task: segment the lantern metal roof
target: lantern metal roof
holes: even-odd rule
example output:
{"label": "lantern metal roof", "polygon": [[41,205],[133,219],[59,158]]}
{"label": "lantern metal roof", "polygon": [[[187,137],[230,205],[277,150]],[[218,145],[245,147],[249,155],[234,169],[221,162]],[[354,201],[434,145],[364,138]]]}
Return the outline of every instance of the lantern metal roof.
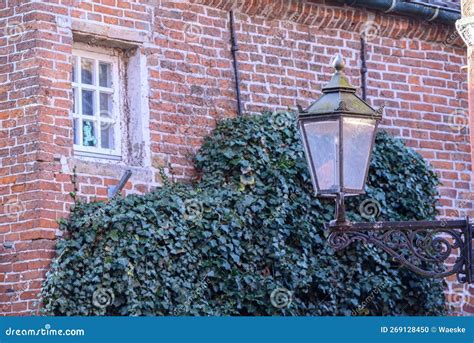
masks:
{"label": "lantern metal roof", "polygon": [[356,116],[371,117],[375,119],[381,118],[381,114],[379,113],[356,94],[356,88],[351,85],[344,73],[344,69],[345,65],[342,57],[339,53],[334,60],[333,66],[336,70],[328,84],[322,88],[323,96],[316,101],[304,111],[300,111],[300,116],[302,119],[307,116],[322,115],[327,115],[348,114]]}

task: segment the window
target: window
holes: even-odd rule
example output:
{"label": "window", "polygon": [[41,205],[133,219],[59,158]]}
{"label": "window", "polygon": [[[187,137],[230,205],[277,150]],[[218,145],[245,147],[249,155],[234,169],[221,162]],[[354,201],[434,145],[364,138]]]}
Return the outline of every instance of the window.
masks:
{"label": "window", "polygon": [[73,99],[72,118],[73,116],[74,148],[77,155],[92,157],[98,157],[121,160],[121,120],[120,115],[121,111],[119,97],[119,58],[112,53],[111,54],[73,49],[73,68],[72,77]]}

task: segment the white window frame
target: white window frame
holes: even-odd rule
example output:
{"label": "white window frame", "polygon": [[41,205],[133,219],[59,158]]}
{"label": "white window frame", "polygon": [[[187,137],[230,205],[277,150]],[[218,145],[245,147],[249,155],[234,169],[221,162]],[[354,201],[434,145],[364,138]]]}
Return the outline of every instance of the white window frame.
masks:
{"label": "white window frame", "polygon": [[[81,144],[74,144],[74,148],[75,154],[79,156],[117,160],[122,160],[122,134],[123,126],[121,113],[123,107],[120,100],[121,84],[119,74],[119,57],[110,49],[100,49],[100,52],[87,50],[80,48],[73,48],[72,54],[76,64],[75,73],[75,78],[76,82],[72,82],[72,88],[76,90],[75,95],[75,102],[76,108],[71,110],[73,121],[78,120],[79,124],[77,129],[79,133],[78,141],[83,140],[82,132],[83,128],[82,120],[85,119],[94,123],[96,133],[97,147],[84,146]],[[101,148],[101,123],[105,122],[113,122],[114,128],[114,149]],[[94,85],[83,84],[81,78],[81,58],[93,59],[94,63],[94,70],[93,75],[94,81]],[[95,91],[94,108],[94,116],[82,115],[82,89],[91,90]],[[100,117],[100,92],[112,94],[112,120],[105,120]],[[100,62],[111,63],[111,87],[103,87],[99,85],[99,75],[98,71]],[[76,136],[73,140],[76,141]]]}

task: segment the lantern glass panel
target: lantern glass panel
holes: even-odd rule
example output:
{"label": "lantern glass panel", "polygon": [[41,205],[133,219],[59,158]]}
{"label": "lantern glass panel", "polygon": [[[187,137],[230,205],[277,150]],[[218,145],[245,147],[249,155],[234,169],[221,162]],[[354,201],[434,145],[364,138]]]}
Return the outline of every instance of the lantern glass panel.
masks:
{"label": "lantern glass panel", "polygon": [[311,161],[314,170],[319,192],[324,191],[333,191],[339,189],[340,182],[339,181],[339,120],[333,120],[331,121],[310,122],[304,124],[304,129],[306,134],[307,144],[307,150],[310,156]]}
{"label": "lantern glass panel", "polygon": [[374,119],[364,118],[353,118],[347,117],[343,119],[343,162],[344,184],[344,188],[347,189],[363,191],[369,163],[369,159],[371,152],[376,125],[376,121]]}

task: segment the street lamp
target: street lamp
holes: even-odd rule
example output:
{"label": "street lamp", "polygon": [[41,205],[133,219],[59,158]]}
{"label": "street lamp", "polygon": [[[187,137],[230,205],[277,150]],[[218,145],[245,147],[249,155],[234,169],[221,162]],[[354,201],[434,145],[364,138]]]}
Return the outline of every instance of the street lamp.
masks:
{"label": "street lamp", "polygon": [[[356,240],[373,244],[384,250],[397,261],[414,272],[427,277],[440,278],[456,274],[460,282],[471,283],[473,274],[472,257],[473,253],[472,248],[473,226],[469,223],[469,219],[456,220],[361,223],[351,223],[346,219],[344,197],[364,194],[366,181],[377,128],[383,116],[355,94],[357,90],[349,82],[344,74],[344,62],[341,55],[336,55],[333,65],[336,70],[330,82],[322,90],[324,95],[305,110],[300,109],[298,124],[313,186],[318,196],[336,198],[336,218],[325,227],[329,230],[329,245],[338,250],[344,248]],[[451,267],[444,264],[452,253],[459,250],[459,256]]]}
{"label": "street lamp", "polygon": [[323,88],[323,96],[305,111],[300,112],[298,122],[305,152],[310,168],[310,172],[313,186],[319,196],[335,197],[338,204],[337,209],[336,220],[331,223],[332,226],[350,225],[345,216],[344,197],[358,195],[365,193],[365,186],[371,154],[373,149],[376,129],[381,119],[381,114],[356,95],[356,88],[351,85],[344,74],[344,62],[341,55],[337,55],[333,65],[336,71],[328,85]]}

